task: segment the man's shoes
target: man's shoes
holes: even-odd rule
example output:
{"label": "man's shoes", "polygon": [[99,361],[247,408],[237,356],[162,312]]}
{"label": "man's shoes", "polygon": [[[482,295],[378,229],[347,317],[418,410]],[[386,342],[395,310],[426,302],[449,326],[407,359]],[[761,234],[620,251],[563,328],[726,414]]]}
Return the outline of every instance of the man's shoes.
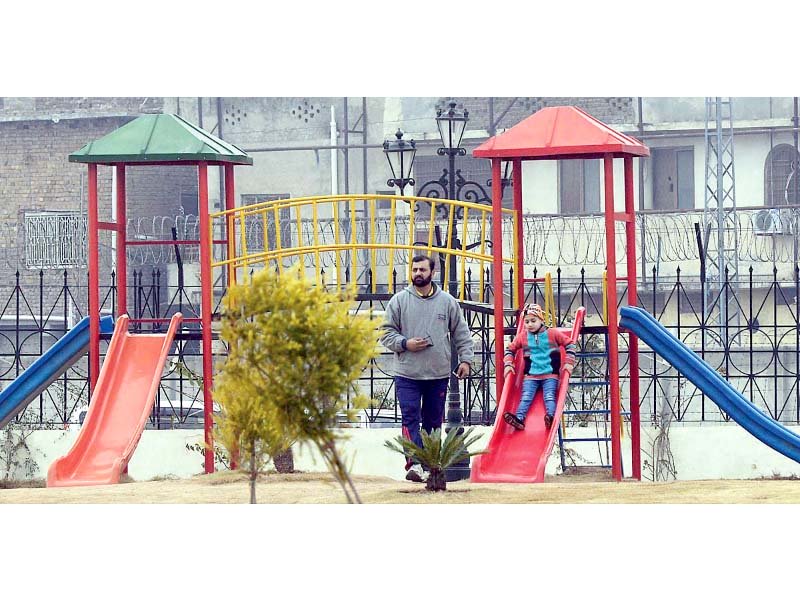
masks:
{"label": "man's shoes", "polygon": [[503,416],[504,420],[513,427],[518,430],[523,430],[525,427],[524,422],[517,418],[515,414],[509,412],[505,412]]}
{"label": "man's shoes", "polygon": [[544,419],[545,426],[548,431],[551,427],[553,422],[553,415],[547,414],[545,414]]}
{"label": "man's shoes", "polygon": [[406,474],[406,480],[407,480],[419,483],[424,483],[427,481],[429,473],[423,470],[422,466],[419,464],[413,464],[408,470]]}

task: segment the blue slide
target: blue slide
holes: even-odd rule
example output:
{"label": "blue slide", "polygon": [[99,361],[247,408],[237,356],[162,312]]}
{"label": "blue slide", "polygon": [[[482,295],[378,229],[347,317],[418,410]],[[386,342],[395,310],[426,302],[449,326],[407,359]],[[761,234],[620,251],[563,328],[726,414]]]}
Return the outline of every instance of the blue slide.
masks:
{"label": "blue slide", "polygon": [[[0,393],[0,429],[4,426],[20,412],[38,395],[77,361],[89,348],[89,318],[85,317],[62,337]],[[114,326],[113,316],[108,316],[100,318],[100,333],[112,333]]]}
{"label": "blue slide", "polygon": [[704,361],[660,324],[652,315],[637,307],[622,307],[620,326],[632,332],[706,394],[719,408],[760,441],[789,458],[800,463],[800,436],[788,429],[759,410]]}

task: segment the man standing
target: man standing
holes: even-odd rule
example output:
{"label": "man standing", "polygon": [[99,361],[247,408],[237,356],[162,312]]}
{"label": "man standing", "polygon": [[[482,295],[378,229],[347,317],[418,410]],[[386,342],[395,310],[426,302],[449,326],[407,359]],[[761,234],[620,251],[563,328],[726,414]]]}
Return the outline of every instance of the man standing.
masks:
{"label": "man standing", "polygon": [[[468,376],[474,355],[472,338],[458,302],[433,282],[434,260],[426,255],[416,255],[412,261],[412,285],[393,296],[387,305],[381,343],[394,354],[393,371],[402,417],[403,435],[421,447],[420,425],[428,433],[442,425],[451,365],[451,338],[458,354],[459,363],[455,373],[459,379]],[[423,482],[428,478],[421,465],[406,461],[406,480]]]}

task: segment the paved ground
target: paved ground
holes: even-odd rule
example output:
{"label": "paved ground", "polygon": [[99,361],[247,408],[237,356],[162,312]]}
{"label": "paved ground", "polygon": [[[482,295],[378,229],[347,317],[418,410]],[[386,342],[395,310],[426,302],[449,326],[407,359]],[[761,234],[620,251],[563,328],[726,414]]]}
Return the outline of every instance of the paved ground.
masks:
{"label": "paved ground", "polygon": [[[354,481],[363,503],[418,504],[565,503],[647,504],[724,503],[800,503],[800,480],[726,480],[655,483],[626,481],[619,483],[608,481],[605,475],[586,474],[548,478],[545,483],[536,485],[449,483],[447,493],[428,493],[422,484],[414,484],[378,477],[355,477]],[[227,472],[181,480],[165,480],[124,483],[120,485],[55,489],[31,488],[0,489],[0,503],[134,503],[139,504],[162,503],[245,503],[249,501],[249,488],[244,476]],[[259,503],[282,504],[309,503],[314,504],[341,503],[345,501],[342,491],[327,473],[296,473],[288,475],[266,475],[258,482],[257,497]]]}

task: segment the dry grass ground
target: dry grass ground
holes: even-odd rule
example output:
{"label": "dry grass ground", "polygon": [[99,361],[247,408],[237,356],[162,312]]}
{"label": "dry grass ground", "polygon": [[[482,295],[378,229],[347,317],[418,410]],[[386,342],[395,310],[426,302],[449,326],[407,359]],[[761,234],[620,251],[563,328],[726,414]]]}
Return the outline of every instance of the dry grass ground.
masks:
{"label": "dry grass ground", "polygon": [[[465,481],[450,483],[446,493],[425,492],[424,485],[396,481],[387,478],[358,476],[353,479],[363,502],[373,504],[463,504],[538,503],[673,504],[800,503],[800,480],[725,480],[655,483],[626,481],[618,483],[609,480],[607,474],[589,473],[548,478],[544,484],[531,485],[509,484],[472,484]],[[211,503],[218,504],[247,503],[249,499],[248,483],[243,475],[224,472],[190,479],[170,479],[139,482],[130,481],[119,485],[52,489],[29,487],[0,490],[0,503],[71,503],[92,504]],[[263,477],[258,484],[257,495],[260,504],[317,504],[344,503],[344,494],[328,473],[296,473],[286,475],[272,474]]]}

